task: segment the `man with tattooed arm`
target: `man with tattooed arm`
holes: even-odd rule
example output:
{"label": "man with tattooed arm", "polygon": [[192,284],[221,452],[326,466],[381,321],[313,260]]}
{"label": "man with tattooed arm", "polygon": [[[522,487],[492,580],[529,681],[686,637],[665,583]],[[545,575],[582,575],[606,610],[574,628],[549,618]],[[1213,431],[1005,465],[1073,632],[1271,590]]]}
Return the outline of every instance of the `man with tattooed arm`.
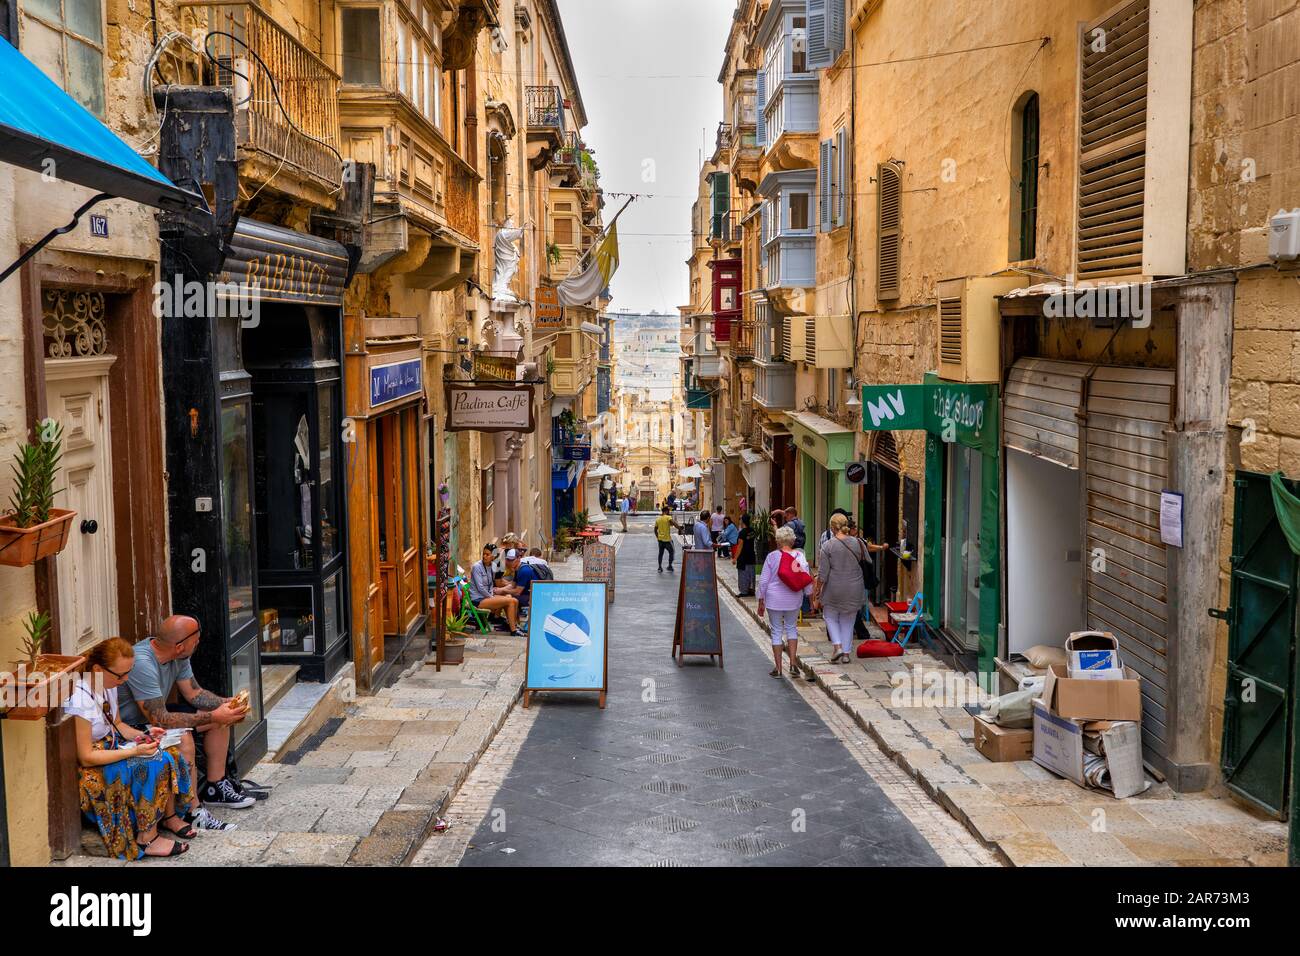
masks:
{"label": "man with tattooed arm", "polygon": [[[194,732],[182,734],[181,751],[195,773],[195,733],[203,734],[206,785],[196,793],[184,820],[201,829],[219,830],[235,828],[233,824],[222,821],[208,811],[209,806],[233,809],[250,807],[255,801],[254,795],[245,791],[240,783],[227,778],[226,767],[232,736],[231,727],[246,717],[250,709],[246,700],[222,697],[198,686],[189,661],[200,642],[200,625],[192,616],[172,615],[163,622],[158,634],[134,644],[135,662],[126,683],[118,692],[121,718],[132,726],[149,726],[151,734],[156,729],[190,728]],[[166,702],[174,686],[179,692],[181,709],[168,709]]]}

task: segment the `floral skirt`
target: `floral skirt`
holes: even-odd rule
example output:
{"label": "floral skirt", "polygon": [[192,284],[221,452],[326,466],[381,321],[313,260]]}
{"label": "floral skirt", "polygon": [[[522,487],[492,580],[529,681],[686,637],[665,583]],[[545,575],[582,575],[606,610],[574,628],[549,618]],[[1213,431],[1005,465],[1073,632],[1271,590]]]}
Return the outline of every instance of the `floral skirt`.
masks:
{"label": "floral skirt", "polygon": [[[175,796],[178,807],[187,804],[194,794],[189,766],[177,748],[159,751],[151,757],[134,757],[98,767],[83,767],[79,769],[80,808],[98,827],[110,854],[124,860],[135,860],[144,855],[137,834],[147,833],[160,823],[166,812],[169,797]],[[96,750],[117,749],[108,737],[93,744]]]}

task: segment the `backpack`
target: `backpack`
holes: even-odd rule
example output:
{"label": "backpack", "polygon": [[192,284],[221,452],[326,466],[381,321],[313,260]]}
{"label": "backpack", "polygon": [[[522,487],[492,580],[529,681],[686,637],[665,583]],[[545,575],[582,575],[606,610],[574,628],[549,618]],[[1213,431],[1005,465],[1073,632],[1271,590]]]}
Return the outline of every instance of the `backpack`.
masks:
{"label": "backpack", "polygon": [[783,584],[792,591],[801,592],[812,583],[813,579],[809,573],[796,567],[795,558],[792,553],[781,552],[778,575]]}
{"label": "backpack", "polygon": [[789,527],[794,531],[796,548],[802,549],[806,542],[806,529],[802,520],[796,517],[788,522]]}
{"label": "backpack", "polygon": [[548,581],[554,580],[554,575],[552,570],[549,565],[543,564],[529,563],[535,574],[535,580]]}

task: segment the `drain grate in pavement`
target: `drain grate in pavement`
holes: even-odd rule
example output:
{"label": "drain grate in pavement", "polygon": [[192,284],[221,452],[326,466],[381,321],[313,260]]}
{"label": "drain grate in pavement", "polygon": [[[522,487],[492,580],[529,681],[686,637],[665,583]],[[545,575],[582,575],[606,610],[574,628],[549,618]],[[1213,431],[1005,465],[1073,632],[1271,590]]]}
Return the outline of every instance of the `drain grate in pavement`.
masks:
{"label": "drain grate in pavement", "polygon": [[634,827],[651,830],[659,833],[670,834],[685,833],[693,830],[700,826],[700,822],[687,818],[679,817],[669,814],[649,818],[634,825]]}
{"label": "drain grate in pavement", "polygon": [[716,721],[705,719],[701,719],[687,722],[690,727],[702,730],[718,730],[722,725]]}
{"label": "drain grate in pavement", "polygon": [[690,789],[688,785],[680,782],[661,780],[657,780],[642,785],[640,789],[644,791],[666,795],[678,795],[686,792]]}
{"label": "drain grate in pavement", "polygon": [[726,797],[706,802],[704,806],[734,814],[739,815],[770,806],[770,805],[761,801],[747,797],[732,795]]}
{"label": "drain grate in pavement", "polygon": [[648,867],[665,868],[683,868],[689,865],[676,860],[669,858],[657,860],[647,865]]}
{"label": "drain grate in pavement", "polygon": [[704,776],[714,779],[732,779],[750,774],[752,771],[730,765],[719,765],[703,771]]}
{"label": "drain grate in pavement", "polygon": [[725,753],[733,750],[740,749],[740,745],[733,741],[723,740],[714,740],[698,744],[694,744],[695,747],[715,753]]}
{"label": "drain grate in pavement", "polygon": [[666,729],[660,730],[655,730],[642,733],[639,736],[644,739],[656,741],[667,741],[675,739],[681,735]]}
{"label": "drain grate in pavement", "polygon": [[667,764],[679,762],[688,759],[682,755],[656,752],[643,755],[635,758],[636,761],[645,762],[656,764]]}
{"label": "drain grate in pavement", "polygon": [[680,716],[677,712],[669,710],[663,710],[649,714],[648,716],[655,720],[676,719]]}
{"label": "drain grate in pavement", "polygon": [[748,859],[753,859],[783,849],[786,845],[771,839],[753,834],[748,834],[729,839],[713,845],[717,848],[736,853]]}

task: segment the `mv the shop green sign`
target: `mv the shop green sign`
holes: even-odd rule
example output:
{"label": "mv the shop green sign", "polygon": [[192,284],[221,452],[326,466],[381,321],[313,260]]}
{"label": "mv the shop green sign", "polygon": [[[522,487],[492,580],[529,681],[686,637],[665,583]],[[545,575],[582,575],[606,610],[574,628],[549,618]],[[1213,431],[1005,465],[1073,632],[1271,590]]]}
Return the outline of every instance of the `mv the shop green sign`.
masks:
{"label": "mv the shop green sign", "polygon": [[862,418],[864,431],[891,430],[922,430],[936,434],[944,441],[960,443],[992,455],[998,452],[998,405],[996,387],[990,384],[967,384],[929,380],[920,384],[862,386]]}

